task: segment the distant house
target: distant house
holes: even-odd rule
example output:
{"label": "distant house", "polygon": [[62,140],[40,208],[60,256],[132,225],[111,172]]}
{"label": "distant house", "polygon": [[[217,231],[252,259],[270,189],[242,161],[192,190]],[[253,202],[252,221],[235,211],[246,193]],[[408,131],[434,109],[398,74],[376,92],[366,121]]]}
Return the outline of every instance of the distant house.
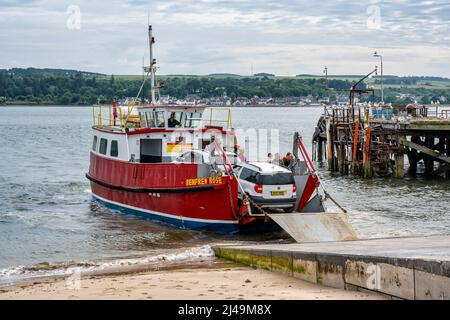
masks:
{"label": "distant house", "polygon": [[237,97],[234,103],[233,102],[233,106],[245,106],[249,104],[250,104],[250,99],[249,99],[245,97]]}
{"label": "distant house", "polygon": [[323,103],[327,104],[330,103],[330,98],[328,97],[324,97],[320,99],[319,98],[318,103]]}
{"label": "distant house", "polygon": [[[344,106],[349,104],[349,97],[347,95],[341,94],[336,96],[336,103],[341,106]],[[355,100],[356,102],[356,97]]]}

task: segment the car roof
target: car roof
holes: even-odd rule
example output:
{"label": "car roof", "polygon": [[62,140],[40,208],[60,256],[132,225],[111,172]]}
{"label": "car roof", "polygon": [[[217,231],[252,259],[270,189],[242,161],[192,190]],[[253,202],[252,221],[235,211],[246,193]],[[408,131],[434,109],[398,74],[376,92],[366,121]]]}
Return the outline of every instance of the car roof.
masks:
{"label": "car roof", "polygon": [[250,162],[242,164],[242,166],[248,166],[253,167],[252,169],[256,168],[259,172],[263,173],[267,173],[282,172],[290,173],[292,172],[288,169],[284,167],[278,165],[265,162]]}
{"label": "car roof", "polygon": [[[203,150],[197,149],[191,149],[193,150],[186,151],[181,154],[186,154],[192,152],[200,154],[209,156],[209,153]],[[234,152],[226,151],[224,152],[228,155],[226,156],[234,155],[232,156],[237,156]]]}
{"label": "car roof", "polygon": [[187,151],[184,153],[192,152],[196,153],[207,154],[207,152],[203,150],[195,149],[191,149],[193,150]]}

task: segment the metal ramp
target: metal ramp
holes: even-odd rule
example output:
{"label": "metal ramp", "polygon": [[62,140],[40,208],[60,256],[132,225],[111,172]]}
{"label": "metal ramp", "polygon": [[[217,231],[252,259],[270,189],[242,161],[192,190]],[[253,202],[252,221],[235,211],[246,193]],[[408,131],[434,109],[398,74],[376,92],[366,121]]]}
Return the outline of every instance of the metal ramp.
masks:
{"label": "metal ramp", "polygon": [[[293,152],[296,159],[298,159],[298,152],[300,152],[304,162],[299,162],[292,168],[294,175],[297,188],[297,195],[296,212],[291,214],[268,214],[269,217],[290,235],[295,240],[300,243],[311,242],[320,242],[350,240],[356,240],[357,237],[355,232],[348,221],[348,217],[345,210],[327,193],[322,184],[312,161],[308,154],[301,137],[297,131],[294,135],[293,148]],[[326,213],[322,202],[327,199],[333,201],[344,213]],[[323,198],[319,193],[319,188],[321,188],[325,196]],[[303,199],[306,194],[307,199]]]}
{"label": "metal ramp", "polygon": [[295,240],[300,243],[311,242],[323,242],[332,241],[353,240],[357,239],[356,233],[351,226],[348,221],[347,215],[342,213],[328,213],[320,212],[318,213],[302,213],[280,214],[269,214],[269,217],[288,233]]}

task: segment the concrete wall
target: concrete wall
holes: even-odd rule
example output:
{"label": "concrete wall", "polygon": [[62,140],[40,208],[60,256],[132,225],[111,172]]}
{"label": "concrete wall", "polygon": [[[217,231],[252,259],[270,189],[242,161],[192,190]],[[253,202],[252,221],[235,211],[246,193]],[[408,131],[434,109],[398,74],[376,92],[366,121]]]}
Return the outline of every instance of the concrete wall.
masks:
{"label": "concrete wall", "polygon": [[350,290],[370,291],[382,294],[392,298],[409,299],[450,299],[450,264],[446,262],[427,261],[418,259],[404,259],[361,256],[348,256],[333,254],[320,254],[282,250],[244,249],[237,247],[218,247],[213,248],[217,257],[222,258],[254,267],[280,273],[310,282],[341,289]]}

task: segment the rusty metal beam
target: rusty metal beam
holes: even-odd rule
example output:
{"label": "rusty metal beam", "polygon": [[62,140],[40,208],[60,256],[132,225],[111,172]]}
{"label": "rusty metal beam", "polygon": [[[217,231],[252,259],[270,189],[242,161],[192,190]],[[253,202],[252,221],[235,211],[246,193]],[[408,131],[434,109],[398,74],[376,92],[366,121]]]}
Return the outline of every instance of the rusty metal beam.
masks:
{"label": "rusty metal beam", "polygon": [[435,151],[431,149],[426,147],[407,140],[403,138],[400,138],[399,141],[405,146],[412,148],[428,155],[435,158],[447,163],[450,163],[450,157]]}

